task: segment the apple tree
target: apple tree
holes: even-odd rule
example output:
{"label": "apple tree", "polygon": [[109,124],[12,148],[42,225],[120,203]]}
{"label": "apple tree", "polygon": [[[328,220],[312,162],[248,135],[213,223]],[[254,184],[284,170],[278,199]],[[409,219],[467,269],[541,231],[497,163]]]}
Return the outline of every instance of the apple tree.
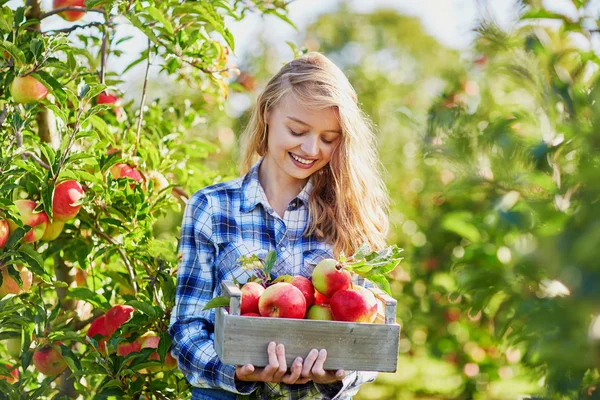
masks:
{"label": "apple tree", "polygon": [[[0,397],[14,399],[60,396],[91,398],[185,398],[190,389],[169,353],[171,342],[167,331],[175,293],[178,230],[157,229],[157,221],[181,212],[189,193],[223,178],[221,171],[209,168],[205,160],[218,149],[210,142],[189,134],[209,124],[211,110],[218,110],[226,99],[230,80],[239,72],[229,61],[235,41],[225,21],[241,20],[249,13],[272,14],[287,21],[284,1],[212,1],[54,0],[52,9],[43,10],[39,0],[27,0],[16,6],[0,0]],[[145,72],[141,95],[127,102],[120,88],[122,81],[110,64],[127,52],[131,38],[117,36],[120,27],[131,24],[146,37],[141,54],[125,70],[138,66]],[[149,85],[151,67],[159,67],[161,76],[188,86],[201,93],[202,101],[177,103],[155,100]],[[45,20],[57,14],[66,21],[66,28],[45,30]]]}

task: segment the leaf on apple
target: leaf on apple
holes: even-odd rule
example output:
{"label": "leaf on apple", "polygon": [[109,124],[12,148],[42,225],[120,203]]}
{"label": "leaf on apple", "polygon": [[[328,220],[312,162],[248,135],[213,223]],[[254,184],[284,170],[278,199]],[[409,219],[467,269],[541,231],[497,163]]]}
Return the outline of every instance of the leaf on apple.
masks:
{"label": "leaf on apple", "polygon": [[226,296],[218,296],[213,298],[209,301],[207,303],[203,309],[203,311],[209,309],[221,307],[225,307],[230,305],[230,298]]}

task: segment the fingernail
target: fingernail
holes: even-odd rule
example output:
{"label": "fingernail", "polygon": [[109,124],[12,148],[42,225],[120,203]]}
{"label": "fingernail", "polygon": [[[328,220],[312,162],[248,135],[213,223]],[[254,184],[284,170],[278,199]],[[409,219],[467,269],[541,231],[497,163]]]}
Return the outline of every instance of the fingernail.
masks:
{"label": "fingernail", "polygon": [[282,351],[283,351],[284,347],[283,344],[278,344],[277,346],[277,350]]}
{"label": "fingernail", "polygon": [[299,364],[300,363],[302,363],[302,359],[301,357],[297,357],[295,360],[295,362]]}
{"label": "fingernail", "polygon": [[327,353],[326,349],[321,349],[319,353],[319,354],[324,355],[328,354]]}

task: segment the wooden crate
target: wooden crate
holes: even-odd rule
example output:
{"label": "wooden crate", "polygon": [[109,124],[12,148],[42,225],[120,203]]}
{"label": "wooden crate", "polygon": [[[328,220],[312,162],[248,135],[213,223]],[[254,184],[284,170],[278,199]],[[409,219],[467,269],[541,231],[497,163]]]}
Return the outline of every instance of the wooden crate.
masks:
{"label": "wooden crate", "polygon": [[270,341],[284,344],[286,352],[286,360],[289,368],[295,358],[299,356],[305,359],[311,349],[326,349],[328,353],[324,368],[332,370],[396,372],[397,366],[400,326],[396,321],[396,300],[377,288],[371,288],[379,303],[379,311],[375,323],[361,323],[282,318],[244,317],[240,315],[241,290],[230,281],[224,281],[222,295],[231,297],[229,314],[223,306],[216,310],[215,333],[215,348],[223,364],[234,365],[252,364],[261,367],[268,365],[267,346]]}

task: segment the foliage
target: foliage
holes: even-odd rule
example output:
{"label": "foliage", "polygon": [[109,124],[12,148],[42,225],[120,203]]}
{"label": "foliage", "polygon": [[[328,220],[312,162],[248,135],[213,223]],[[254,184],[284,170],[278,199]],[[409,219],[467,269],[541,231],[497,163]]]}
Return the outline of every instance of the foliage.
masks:
{"label": "foliage", "polygon": [[[0,103],[0,220],[10,220],[17,226],[0,252],[0,265],[20,284],[17,265],[25,265],[34,275],[34,286],[29,292],[0,298],[0,361],[18,365],[19,381],[12,385],[0,379],[0,397],[20,399],[62,395],[89,398],[181,398],[189,395],[189,385],[177,370],[160,370],[171,344],[167,330],[174,303],[178,231],[155,232],[155,226],[165,214],[180,211],[189,193],[228,176],[207,167],[204,161],[217,150],[215,145],[199,138],[190,138],[188,132],[204,124],[202,116],[220,108],[227,96],[229,80],[239,71],[228,63],[228,55],[234,48],[234,40],[224,21],[226,16],[240,21],[250,12],[273,14],[287,20],[284,3],[258,0],[249,2],[215,0],[208,2],[87,0],[84,19],[64,29],[43,32],[44,20],[58,11],[41,12],[39,1],[27,1],[28,6],[11,9],[1,1],[0,19]],[[126,70],[137,64],[159,66],[162,74],[202,91],[205,101],[200,105],[153,101],[145,89],[139,101],[116,105],[98,104],[98,95],[104,92],[123,97],[117,88],[122,79],[110,69],[110,61],[122,55],[129,39],[113,40],[121,24],[131,24],[143,32],[148,39],[147,48]],[[29,198],[53,220],[52,201],[56,184],[71,179],[80,182],[85,192],[77,218],[67,222],[57,240],[25,243],[22,236],[31,228],[22,224],[14,200]],[[90,322],[116,304],[128,304],[135,308],[134,316],[113,334],[104,353],[99,350],[96,341],[85,336]],[[62,375],[44,377],[32,366],[33,351],[45,343],[64,343],[58,347],[69,367]],[[33,76],[51,92],[44,100],[27,105],[15,103],[10,87],[16,76]],[[149,350],[123,357],[113,352],[121,342],[133,340],[151,330],[159,335],[158,360],[149,359]],[[110,169],[120,163],[139,170],[143,180],[119,179]],[[0,374],[5,375],[5,363],[0,364]]]}

